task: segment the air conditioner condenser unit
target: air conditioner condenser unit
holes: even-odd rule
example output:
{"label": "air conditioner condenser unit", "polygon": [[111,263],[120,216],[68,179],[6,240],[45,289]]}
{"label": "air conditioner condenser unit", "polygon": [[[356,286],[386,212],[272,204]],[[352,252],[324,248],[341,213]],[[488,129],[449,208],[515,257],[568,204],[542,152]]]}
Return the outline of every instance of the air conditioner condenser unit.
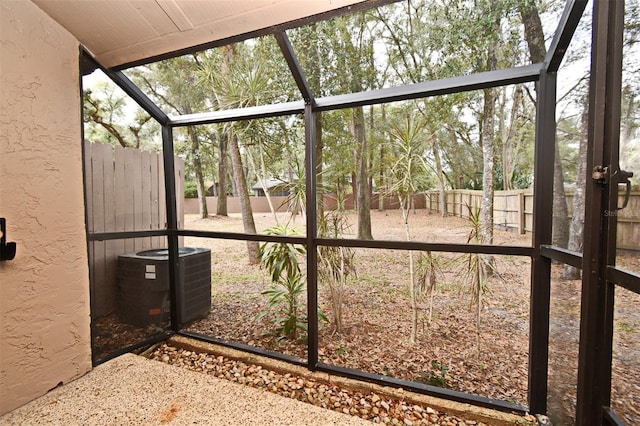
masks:
{"label": "air conditioner condenser unit", "polygon": [[[120,255],[118,259],[118,310],[120,318],[123,322],[138,326],[167,323],[170,319],[170,303],[169,258],[167,249],[153,249],[135,253]],[[180,323],[186,323],[207,315],[211,307],[211,253],[209,249],[201,248],[185,247],[179,249],[179,279],[177,285],[178,291],[181,296]]]}

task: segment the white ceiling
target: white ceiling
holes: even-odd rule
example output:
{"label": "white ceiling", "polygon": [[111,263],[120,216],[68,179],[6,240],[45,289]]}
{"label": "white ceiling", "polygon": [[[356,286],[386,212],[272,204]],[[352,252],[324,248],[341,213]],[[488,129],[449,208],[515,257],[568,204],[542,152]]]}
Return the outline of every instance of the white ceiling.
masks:
{"label": "white ceiling", "polygon": [[365,1],[361,0],[31,0],[72,34],[106,67],[114,67],[202,44],[216,41],[281,24]]}

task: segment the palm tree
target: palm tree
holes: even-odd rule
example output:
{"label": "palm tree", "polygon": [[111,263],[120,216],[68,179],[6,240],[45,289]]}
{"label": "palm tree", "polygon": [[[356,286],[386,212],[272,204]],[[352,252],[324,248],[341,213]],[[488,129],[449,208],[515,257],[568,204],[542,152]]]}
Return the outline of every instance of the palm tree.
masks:
{"label": "palm tree", "polygon": [[[394,181],[391,189],[398,197],[404,223],[407,241],[411,240],[411,234],[409,224],[409,213],[411,206],[411,200],[417,189],[417,180],[426,174],[427,168],[423,155],[425,149],[424,144],[424,135],[425,121],[416,122],[407,115],[406,122],[393,124],[391,130],[391,138],[397,153],[397,158],[392,168],[392,177]],[[410,282],[409,287],[411,300],[412,316],[410,342],[415,344],[417,337],[418,312],[417,299],[421,290],[415,271],[415,261],[413,251],[409,251],[409,264]]]}

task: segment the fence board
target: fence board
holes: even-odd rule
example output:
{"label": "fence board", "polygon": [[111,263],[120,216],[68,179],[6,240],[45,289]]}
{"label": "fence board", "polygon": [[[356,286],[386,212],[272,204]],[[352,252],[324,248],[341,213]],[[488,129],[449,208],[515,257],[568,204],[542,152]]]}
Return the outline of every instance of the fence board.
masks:
{"label": "fence board", "polygon": [[[101,147],[103,158],[103,180],[104,208],[104,231],[115,229],[116,225],[116,210],[112,207],[116,197],[115,176],[114,153],[107,144]],[[106,283],[115,282],[117,278],[117,255],[121,253],[114,241],[104,241],[104,273],[103,278]],[[115,286],[102,285],[100,289],[105,306],[115,306],[117,294]]]}
{"label": "fence board", "polygon": [[[140,198],[140,203],[136,203],[141,207],[140,215],[141,221],[139,230],[152,230],[151,219],[152,218],[151,209],[152,198],[151,191],[151,168],[150,164],[152,155],[150,152],[140,151],[141,159],[141,174],[140,185],[141,189]],[[147,250],[152,248],[152,242],[151,237],[139,238],[143,250]]]}
{"label": "fence board", "polygon": [[93,232],[93,222],[92,218],[93,212],[93,188],[92,165],[92,148],[93,144],[86,140],[84,142],[84,168],[86,209],[87,225],[87,232]]}
{"label": "fence board", "polygon": [[[618,221],[617,230],[617,245],[619,249],[634,250],[638,250],[640,245],[640,193],[632,193],[629,198],[628,204],[625,209],[619,210],[615,212]],[[618,200],[618,206],[624,205],[624,195],[620,194]]]}
{"label": "fence board", "polygon": [[[494,198],[494,225],[503,229],[524,233],[533,231],[533,206],[534,198],[531,190],[516,190],[512,191],[495,191]],[[640,192],[633,192],[630,196],[627,208],[610,213],[616,215],[618,220],[617,245],[619,249],[640,251]],[[448,190],[447,194],[448,214],[457,216],[468,217],[466,204],[479,208],[482,197],[482,191],[460,190]],[[438,191],[428,191],[425,196],[428,205],[431,210],[440,211]],[[567,191],[566,195],[570,218],[573,211],[573,192]],[[618,207],[623,205],[624,195],[619,196]]]}
{"label": "fence board", "polygon": [[184,180],[185,164],[183,160],[177,157],[176,156],[174,163],[176,179],[175,181],[176,185],[176,190],[178,221],[178,228],[182,229],[184,225],[183,221],[184,213],[184,203],[179,202],[179,199],[183,197],[184,191]]}
{"label": "fence board", "polygon": [[[102,183],[104,179],[104,164],[107,159],[108,151],[102,146],[93,146],[91,152],[91,165],[92,171],[91,175],[93,192],[92,205],[91,229],[95,232],[105,232],[105,198],[104,200],[105,189]],[[98,279],[91,283],[91,296],[96,302],[94,306],[98,315],[103,313],[102,305],[110,305],[111,301],[104,285],[106,269],[106,243],[101,241],[92,242],[94,256],[92,263],[94,276]]]}
{"label": "fence board", "polygon": [[[128,148],[124,148],[124,181],[123,186],[118,188],[123,192],[125,203],[122,209],[119,213],[123,215],[125,223],[125,231],[135,231],[135,218],[134,214],[135,200],[134,184],[138,181],[135,180],[135,170],[137,167],[135,155],[135,150]],[[125,242],[125,248],[127,253],[134,252],[136,247],[134,239],[127,239]]]}
{"label": "fence board", "polygon": [[[131,149],[129,154],[132,158],[135,165],[132,171],[133,180],[129,183],[133,188],[133,211],[132,211],[134,222],[134,230],[138,231],[144,229],[142,212],[143,208],[142,207],[144,200],[142,194],[142,153],[138,150]],[[141,238],[135,238],[135,251],[137,252],[145,249]]]}
{"label": "fence board", "polygon": [[[114,231],[119,232],[127,231],[127,216],[125,212],[127,211],[127,182],[125,178],[125,162],[126,152],[124,147],[118,145],[114,147],[113,157],[114,169],[114,179],[115,191],[113,204],[115,220]],[[118,253],[125,253],[127,250],[127,240],[117,240],[110,242]]]}
{"label": "fence board", "polygon": [[[163,161],[161,153],[146,153],[130,148],[85,142],[85,184],[88,233],[166,229],[166,216]],[[114,312],[117,307],[117,255],[153,248],[166,247],[166,237],[145,237],[147,238],[113,240],[102,242],[89,242],[91,297],[92,317],[97,318]],[[184,161],[176,157],[176,164],[178,168],[176,187],[183,191]],[[184,206],[182,197],[178,197],[178,221],[183,223]]]}
{"label": "fence board", "polygon": [[[93,232],[93,199],[94,195],[93,188],[92,150],[92,145],[88,140],[84,140],[84,169],[85,191],[86,217],[87,225],[87,232]],[[88,242],[89,265],[90,291],[94,295],[95,271],[94,265],[95,257],[94,242]],[[94,298],[90,297],[90,304],[91,310],[93,313],[96,309]]]}
{"label": "fence board", "polygon": [[[166,229],[167,227],[166,195],[165,187],[164,174],[164,163],[162,157],[158,155],[158,174],[159,178],[158,185],[159,189],[158,191],[159,215],[158,224],[161,229]],[[163,239],[165,241],[167,240]]]}
{"label": "fence board", "polygon": [[[158,166],[159,156],[155,155],[150,155],[150,208],[151,218],[150,225],[152,230],[156,230],[161,229],[160,215],[159,194],[160,188],[164,186],[164,180],[158,173]],[[151,241],[152,247],[163,247],[163,237],[151,237]]]}
{"label": "fence board", "polygon": [[[184,188],[184,182],[185,164],[183,160],[177,157],[174,157],[175,180],[176,192],[177,214],[177,225],[178,229],[184,229],[184,202],[180,202],[183,200]],[[178,237],[178,243],[180,247],[184,247],[184,237]]]}
{"label": "fence board", "polygon": [[[117,145],[114,150],[114,167],[115,173],[114,177],[115,187],[116,189],[114,202],[115,224],[114,231],[121,232],[127,230],[127,218],[125,212],[126,212],[128,199],[127,192],[127,184],[125,168],[126,156],[125,148]],[[125,248],[123,243],[123,249]]]}

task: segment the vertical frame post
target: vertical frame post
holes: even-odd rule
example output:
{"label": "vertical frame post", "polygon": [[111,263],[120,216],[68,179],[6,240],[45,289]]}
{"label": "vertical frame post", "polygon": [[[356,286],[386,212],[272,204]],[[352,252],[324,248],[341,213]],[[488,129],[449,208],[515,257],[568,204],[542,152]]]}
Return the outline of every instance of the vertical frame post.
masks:
{"label": "vertical frame post", "polygon": [[548,369],[551,260],[541,255],[541,246],[551,244],[552,236],[553,186],[553,164],[555,157],[555,142],[556,123],[555,112],[557,74],[543,71],[537,84],[536,138],[535,143],[533,230],[533,238],[534,254],[532,258],[532,273],[530,297],[529,373],[528,377],[529,411],[537,414],[546,413],[547,401],[547,379]]}
{"label": "vertical frame post", "polygon": [[178,227],[177,222],[177,204],[175,178],[174,155],[173,136],[172,127],[165,124],[162,128],[163,156],[165,180],[166,204],[168,240],[170,297],[171,305],[171,323],[173,332],[178,332],[181,328],[180,318],[182,318],[182,314],[181,309],[182,303],[179,285],[180,268],[179,261],[178,238],[177,231]]}
{"label": "vertical frame post", "polygon": [[307,262],[307,294],[308,326],[308,368],[312,371],[316,369],[318,362],[318,305],[317,292],[318,288],[317,277],[317,212],[316,161],[316,114],[311,103],[307,103],[305,107],[305,150],[306,172],[305,179],[307,204],[306,202]]}
{"label": "vertical frame post", "polygon": [[591,171],[600,166],[609,168],[604,179],[587,178],[585,197],[585,224],[581,310],[576,424],[602,424],[604,414],[603,407],[610,404],[614,298],[614,285],[606,280],[607,265],[615,265],[616,245],[617,174],[619,170],[618,159],[620,124],[622,57],[622,47],[624,23],[624,1],[595,0],[594,4],[589,103],[587,170]]}

